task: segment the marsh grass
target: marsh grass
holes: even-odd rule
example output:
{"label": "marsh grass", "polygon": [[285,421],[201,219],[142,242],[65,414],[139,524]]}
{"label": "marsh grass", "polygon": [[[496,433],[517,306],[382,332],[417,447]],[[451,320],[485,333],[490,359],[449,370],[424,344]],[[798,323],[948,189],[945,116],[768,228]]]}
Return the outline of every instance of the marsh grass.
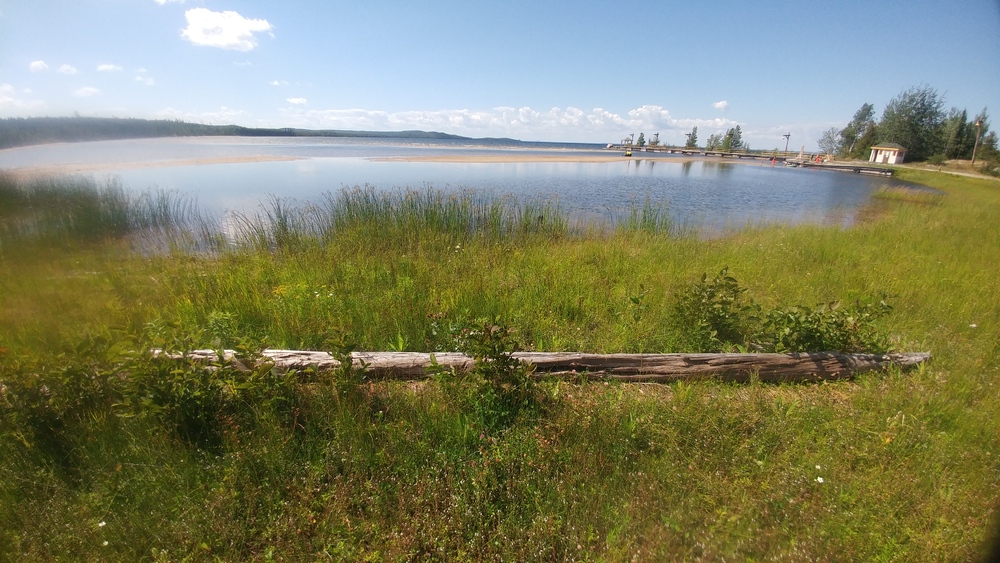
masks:
{"label": "marsh grass", "polygon": [[500,242],[528,235],[555,237],[568,235],[571,231],[568,218],[555,201],[540,199],[519,200],[512,196],[492,196],[471,191],[449,192],[434,189],[385,191],[367,186],[341,190],[336,193],[326,193],[318,204],[300,204],[278,197],[270,196],[261,213],[253,215],[237,214],[234,238],[238,246],[246,245],[261,249],[271,249],[310,244],[321,244],[352,237],[395,248],[421,243],[426,237],[440,241],[456,242],[478,239]]}
{"label": "marsh grass", "polygon": [[133,236],[135,245],[149,251],[156,246],[182,246],[186,248],[203,248],[219,238],[213,222],[199,212],[194,200],[172,192],[152,190],[136,193],[126,190],[119,179],[111,178],[101,183],[90,177],[50,178],[21,181],[0,174],[0,247],[9,252],[24,248],[49,247],[61,244],[98,243],[113,239],[122,240]]}
{"label": "marsh grass", "polygon": [[[112,229],[54,220],[50,230],[17,226],[0,249],[0,559],[162,560],[333,559],[624,560],[976,560],[1000,500],[999,316],[1000,234],[995,227],[1000,191],[996,182],[901,170],[902,178],[946,193],[935,205],[887,200],[879,219],[844,229],[817,225],[752,227],[712,240],[644,228],[585,229],[525,205],[434,193],[341,193],[313,208],[274,203],[237,238],[196,252],[181,246],[142,252]],[[218,362],[210,371],[189,362],[167,363],[137,350],[240,346],[249,357],[262,347],[438,350],[451,348],[478,319],[512,329],[521,347],[545,350],[672,352],[687,347],[675,310],[688,287],[726,268],[748,299],[771,311],[886,294],[894,309],[872,323],[895,350],[931,350],[935,360],[917,371],[868,374],[854,381],[812,385],[733,385],[710,381],[662,386],[542,381],[514,416],[498,416],[483,397],[483,381],[443,373],[426,383],[370,382],[347,374],[277,373]],[[26,205],[28,194],[2,188],[4,223],[46,213]],[[98,233],[80,243],[72,232]],[[517,377],[497,388],[516,389]]]}
{"label": "marsh grass", "polygon": [[894,201],[935,205],[940,204],[942,199],[945,197],[945,193],[938,190],[917,187],[885,186],[885,185],[878,188],[872,195],[873,198],[886,201]]}

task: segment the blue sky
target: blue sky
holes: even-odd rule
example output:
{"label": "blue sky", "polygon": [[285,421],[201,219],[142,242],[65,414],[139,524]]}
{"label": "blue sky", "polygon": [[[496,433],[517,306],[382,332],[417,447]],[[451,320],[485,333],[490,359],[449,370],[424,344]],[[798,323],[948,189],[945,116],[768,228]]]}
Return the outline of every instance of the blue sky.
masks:
{"label": "blue sky", "polygon": [[693,126],[698,126],[700,142],[739,123],[752,148],[784,147],[783,133],[792,132],[790,147],[813,149],[823,130],[843,126],[863,103],[873,103],[879,116],[887,101],[912,86],[929,85],[945,97],[947,106],[1000,115],[1000,0],[821,2],[749,2],[467,1],[169,0],[0,0],[0,117],[75,115],[181,119],[196,122],[250,126],[388,130],[425,129],[475,137],[511,137],[525,140],[613,142],[631,133],[660,133],[661,141],[680,144]]}

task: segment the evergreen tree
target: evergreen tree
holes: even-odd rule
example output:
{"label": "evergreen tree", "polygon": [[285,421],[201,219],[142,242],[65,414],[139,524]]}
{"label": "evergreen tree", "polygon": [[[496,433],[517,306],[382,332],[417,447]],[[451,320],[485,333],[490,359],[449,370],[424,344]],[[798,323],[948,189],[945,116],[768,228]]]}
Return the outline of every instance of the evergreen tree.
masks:
{"label": "evergreen tree", "polygon": [[637,142],[637,147],[641,147],[645,146],[646,141],[645,143],[644,133],[640,132]]}
{"label": "evergreen tree", "polygon": [[966,144],[970,137],[967,133],[967,113],[964,109],[960,111],[956,108],[952,108],[949,113],[942,126],[944,146],[943,154],[947,159],[971,158],[971,154],[972,146]]}
{"label": "evergreen tree", "polygon": [[[968,148],[968,154],[960,158],[971,158],[972,151],[975,144],[976,137],[978,133],[980,139],[979,146],[979,152],[977,152],[977,160],[982,153],[984,139],[992,134],[989,130],[989,122],[986,107],[979,114],[966,125],[966,145]],[[977,121],[980,123],[979,128],[975,125]]]}
{"label": "evergreen tree", "polygon": [[722,140],[721,146],[721,150],[726,151],[739,151],[744,149],[744,145],[742,139],[741,127],[738,124],[737,126],[728,130]]}
{"label": "evergreen tree", "polygon": [[841,155],[856,158],[864,153],[867,153],[871,143],[866,146],[860,144],[857,142],[874,128],[874,106],[869,103],[865,103],[858,110],[851,121],[844,129],[840,131],[840,139],[839,146]]}
{"label": "evergreen tree", "polygon": [[697,148],[698,144],[697,143],[698,138],[697,135],[697,126],[695,126],[687,136],[687,140],[685,144],[685,148]]}
{"label": "evergreen tree", "polygon": [[853,149],[849,154],[850,158],[867,160],[870,157],[871,147],[875,145],[877,141],[879,133],[878,126],[873,122],[869,122],[868,126],[861,135],[857,139]]}

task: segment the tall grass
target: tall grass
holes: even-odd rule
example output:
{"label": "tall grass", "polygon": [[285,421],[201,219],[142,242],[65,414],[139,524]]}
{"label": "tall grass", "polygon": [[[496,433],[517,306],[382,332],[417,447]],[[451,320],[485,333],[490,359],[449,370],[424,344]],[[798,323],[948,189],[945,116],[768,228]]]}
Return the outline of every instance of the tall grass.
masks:
{"label": "tall grass", "polygon": [[137,193],[127,190],[118,178],[110,178],[101,183],[90,177],[44,178],[23,182],[0,174],[0,250],[38,243],[43,245],[61,242],[98,242],[108,238],[144,237],[146,243],[157,237],[162,243],[183,241],[203,245],[217,237],[216,228],[197,208],[194,200],[171,192],[151,190]]}
{"label": "tall grass", "polygon": [[321,243],[352,236],[378,242],[389,247],[398,247],[420,242],[422,236],[454,242],[476,238],[500,241],[526,235],[565,236],[570,232],[569,221],[556,202],[542,199],[519,201],[512,196],[495,196],[468,191],[454,193],[434,189],[386,191],[366,186],[325,194],[319,204],[295,205],[282,198],[272,196],[268,199],[263,212],[255,215],[237,214],[235,238],[238,243],[258,248],[275,248],[310,242]]}
{"label": "tall grass", "polygon": [[[334,195],[312,208],[273,202],[260,217],[247,219],[246,237],[204,253],[174,247],[162,252],[135,252],[130,242],[102,231],[88,245],[62,245],[68,234],[34,243],[32,253],[0,249],[0,559],[313,559],[976,560],[1000,503],[999,336],[1000,232],[994,226],[1000,191],[996,182],[901,170],[901,177],[945,192],[933,206],[890,197],[874,200],[874,219],[845,229],[814,225],[755,227],[710,240],[644,228],[581,229],[555,210],[464,194],[351,191]],[[475,318],[517,328],[514,339],[538,350],[671,351],[685,346],[675,313],[691,283],[726,268],[764,309],[858,300],[885,292],[894,309],[875,322],[896,350],[931,350],[935,361],[914,373],[887,372],[824,385],[732,385],[715,382],[662,386],[544,382],[532,407],[498,417],[479,382],[444,373],[425,384],[365,382],[353,374],[280,373],[220,363],[208,370],[135,352],[154,347],[238,346],[250,357],[261,347],[449,350]],[[3,205],[6,220],[36,211]]]}

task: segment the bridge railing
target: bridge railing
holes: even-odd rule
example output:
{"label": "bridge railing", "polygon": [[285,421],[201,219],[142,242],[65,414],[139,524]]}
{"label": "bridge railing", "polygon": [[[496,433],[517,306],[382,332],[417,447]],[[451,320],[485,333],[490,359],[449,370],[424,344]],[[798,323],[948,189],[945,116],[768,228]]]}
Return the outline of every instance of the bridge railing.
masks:
{"label": "bridge railing", "polygon": [[[751,150],[729,151],[720,149],[690,148],[665,145],[651,146],[647,145],[642,147],[635,145],[612,144],[606,149],[611,150],[626,150],[630,149],[634,152],[669,152],[673,153],[714,155],[738,157],[792,159],[799,157],[800,151]],[[814,158],[820,153],[812,152],[806,152],[801,155],[809,160]]]}

